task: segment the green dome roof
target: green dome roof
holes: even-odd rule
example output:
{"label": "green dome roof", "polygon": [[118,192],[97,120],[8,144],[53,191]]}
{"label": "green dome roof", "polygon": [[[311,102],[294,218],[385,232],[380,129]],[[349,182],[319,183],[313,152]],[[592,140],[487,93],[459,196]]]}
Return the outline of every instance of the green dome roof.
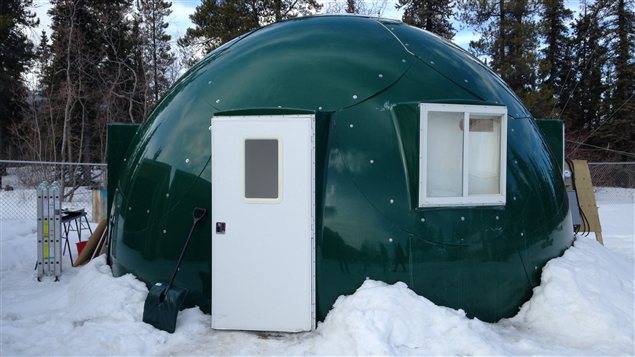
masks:
{"label": "green dome roof", "polygon": [[[324,317],[339,294],[352,293],[367,276],[388,282],[404,281],[415,291],[439,304],[465,309],[469,315],[491,321],[513,314],[539,281],[540,267],[569,246],[573,237],[563,184],[556,164],[525,107],[500,78],[465,51],[435,35],[396,21],[357,16],[318,16],[289,20],[257,29],[213,51],[190,70],[173,86],[139,131],[131,146],[120,181],[109,185],[115,192],[111,226],[113,272],[118,275],[130,272],[148,283],[165,280],[177,259],[183,239],[190,229],[192,206],[210,207],[210,120],[215,115],[231,113],[316,113],[317,217],[316,257],[318,318]],[[503,207],[418,208],[417,204],[419,145],[419,103],[480,104],[506,106],[508,114],[507,191],[508,203]],[[175,284],[190,288],[189,303],[210,311],[210,229],[209,225],[197,231]],[[386,271],[387,257],[378,247],[388,236],[407,251],[408,271]],[[371,274],[368,267],[384,259],[384,273]],[[346,260],[351,272],[342,277],[337,267]]]}

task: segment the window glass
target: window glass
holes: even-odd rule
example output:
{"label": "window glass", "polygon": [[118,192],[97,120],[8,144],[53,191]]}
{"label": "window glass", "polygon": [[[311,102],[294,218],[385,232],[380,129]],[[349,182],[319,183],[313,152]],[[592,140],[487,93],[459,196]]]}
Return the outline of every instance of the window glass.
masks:
{"label": "window glass", "polygon": [[500,174],[501,118],[493,116],[470,114],[469,118],[470,124],[470,128],[468,141],[469,145],[468,191],[468,195],[494,194],[500,194]]}
{"label": "window glass", "polygon": [[279,147],[277,139],[245,139],[245,168],[244,192],[245,198],[252,199],[277,199],[279,196]]}
{"label": "window glass", "polygon": [[505,107],[477,105],[433,103],[420,103],[420,124],[419,207],[430,207],[484,205],[506,205],[506,184],[507,111]]}
{"label": "window glass", "polygon": [[430,111],[428,115],[427,146],[426,185],[427,197],[454,197],[463,195],[462,183],[463,171],[463,136],[462,125],[464,114],[457,112],[440,112]]}

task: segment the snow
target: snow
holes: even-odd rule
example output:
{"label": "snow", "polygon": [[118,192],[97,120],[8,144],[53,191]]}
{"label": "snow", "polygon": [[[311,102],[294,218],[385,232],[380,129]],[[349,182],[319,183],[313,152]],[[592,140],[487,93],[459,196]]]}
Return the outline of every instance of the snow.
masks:
{"label": "snow", "polygon": [[38,283],[34,274],[36,226],[34,220],[0,220],[0,356],[29,355],[530,355],[635,355],[635,349],[635,297],[633,281],[635,273],[634,250],[635,238],[633,190],[603,189],[596,192],[606,246],[599,245],[592,237],[579,236],[572,247],[561,257],[550,261],[543,270],[542,280],[530,301],[524,304],[516,316],[492,324],[467,318],[464,312],[436,305],[411,291],[403,282],[390,285],[369,279],[352,295],[339,298],[325,320],[314,332],[294,334],[271,334],[211,330],[210,317],[194,307],[180,312],[175,334],[168,334],[142,322],[143,305],[147,292],[146,286],[130,274],[114,279],[103,255],[80,268],[73,268],[65,255],[61,282],[45,279]]}

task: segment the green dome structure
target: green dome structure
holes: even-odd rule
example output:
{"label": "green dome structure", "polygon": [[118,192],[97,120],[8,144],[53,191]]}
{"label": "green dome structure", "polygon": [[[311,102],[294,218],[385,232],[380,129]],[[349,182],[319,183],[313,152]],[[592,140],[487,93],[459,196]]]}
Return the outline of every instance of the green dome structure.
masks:
{"label": "green dome structure", "polygon": [[[110,256],[114,275],[131,273],[148,284],[168,279],[192,224],[192,208],[205,207],[211,213],[196,229],[174,285],[189,289],[187,303],[220,318],[226,313],[213,305],[222,301],[220,280],[227,276],[241,292],[231,299],[252,306],[274,289],[283,296],[269,300],[270,310],[284,310],[293,303],[284,300],[286,287],[295,284],[287,275],[298,270],[274,257],[271,265],[259,261],[297,219],[289,214],[275,223],[248,220],[248,209],[275,210],[277,206],[301,196],[285,186],[305,179],[290,172],[286,150],[296,143],[313,143],[304,159],[297,160],[309,177],[306,188],[309,254],[300,254],[309,267],[306,277],[311,320],[323,320],[339,295],[351,294],[367,279],[406,283],[413,291],[437,304],[464,310],[468,316],[491,322],[514,315],[540,282],[540,271],[547,261],[562,254],[572,243],[574,236],[560,164],[545,142],[532,115],[498,76],[461,48],[433,34],[393,20],[351,16],[315,16],[275,23],[244,35],[210,53],[175,84],[135,134],[116,182],[109,182],[109,191],[114,193],[110,219]],[[217,133],[238,122],[244,123],[244,133],[261,128],[264,134],[244,134],[237,155],[245,155],[244,161],[214,165],[230,138]],[[224,172],[242,172],[244,177],[231,174],[242,197],[236,201],[245,213],[240,224],[225,216],[226,204],[212,201],[230,191],[222,186]],[[271,131],[298,118],[306,121],[307,138],[279,137]],[[259,233],[239,250],[226,253],[215,245],[223,239],[239,241],[238,228]],[[266,294],[248,286],[261,284],[263,278],[250,275],[266,268],[269,281],[262,283]],[[216,258],[235,264],[225,272],[216,271]],[[286,255],[296,248],[272,250]],[[249,312],[266,321],[267,313]]]}

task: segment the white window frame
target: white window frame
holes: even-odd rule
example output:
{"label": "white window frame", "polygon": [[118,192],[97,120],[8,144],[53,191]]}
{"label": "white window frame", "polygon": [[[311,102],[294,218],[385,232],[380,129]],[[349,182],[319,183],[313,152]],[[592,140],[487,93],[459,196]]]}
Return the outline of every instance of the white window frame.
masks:
{"label": "white window frame", "polygon": [[[502,206],[506,204],[507,123],[507,108],[503,106],[469,105],[429,103],[422,103],[419,105],[420,111],[420,149],[419,182],[419,207],[471,206]],[[427,197],[427,178],[426,171],[428,158],[427,153],[428,112],[463,112],[463,128],[469,128],[469,118],[471,114],[498,116],[501,118],[500,132],[499,194],[482,194],[469,196],[468,178],[469,170],[469,130],[463,130],[463,159],[462,196],[450,197]]]}

